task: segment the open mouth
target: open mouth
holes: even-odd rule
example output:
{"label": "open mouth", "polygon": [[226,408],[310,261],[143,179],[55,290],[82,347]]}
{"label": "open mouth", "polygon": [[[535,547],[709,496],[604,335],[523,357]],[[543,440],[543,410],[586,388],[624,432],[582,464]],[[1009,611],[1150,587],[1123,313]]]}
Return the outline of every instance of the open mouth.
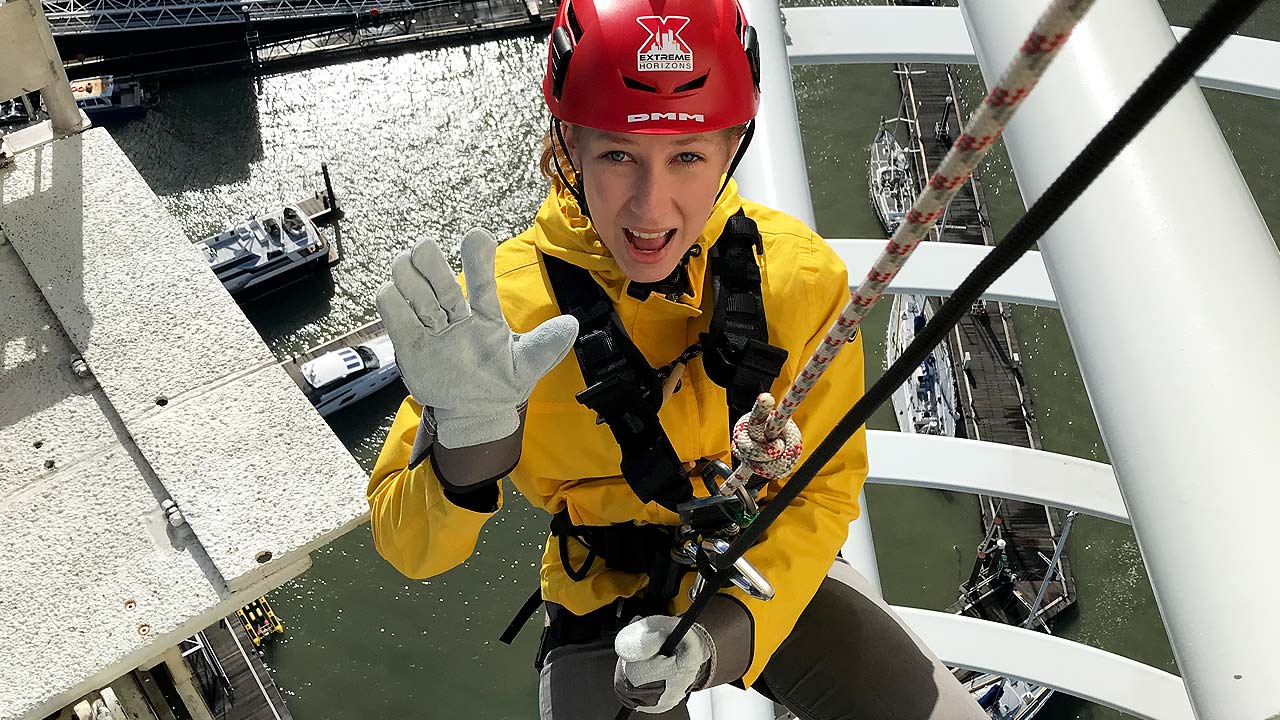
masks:
{"label": "open mouth", "polygon": [[676,229],[661,230],[652,232],[646,232],[623,227],[623,233],[633,256],[642,261],[656,261],[674,238]]}

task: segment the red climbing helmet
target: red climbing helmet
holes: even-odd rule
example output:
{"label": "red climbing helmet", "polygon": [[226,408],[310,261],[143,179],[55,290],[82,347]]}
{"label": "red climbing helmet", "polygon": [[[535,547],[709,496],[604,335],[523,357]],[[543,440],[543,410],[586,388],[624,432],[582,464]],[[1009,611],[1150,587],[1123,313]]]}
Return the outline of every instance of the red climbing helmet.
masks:
{"label": "red climbing helmet", "polygon": [[759,103],[759,53],[755,30],[749,26],[737,0],[563,0],[551,32],[543,93],[552,115],[563,122],[613,132],[652,134],[685,134],[722,129],[749,122],[756,114]]}

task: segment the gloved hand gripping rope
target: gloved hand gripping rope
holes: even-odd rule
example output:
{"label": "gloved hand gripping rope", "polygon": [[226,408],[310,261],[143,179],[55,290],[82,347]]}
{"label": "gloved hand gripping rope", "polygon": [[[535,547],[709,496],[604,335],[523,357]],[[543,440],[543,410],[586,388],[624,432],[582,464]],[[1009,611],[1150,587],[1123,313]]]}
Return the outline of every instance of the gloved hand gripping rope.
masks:
{"label": "gloved hand gripping rope", "polygon": [[[776,517],[799,495],[820,469],[928,355],[990,285],[1028,251],[1231,34],[1247,20],[1264,0],[1217,0],[995,248],[976,267],[893,364],[836,425],[784,487],[714,563],[718,567],[658,651],[669,657],[695,622],[700,612],[728,579],[734,562],[756,543]],[[735,447],[742,428],[750,438],[765,416],[763,439],[775,439],[843,342],[852,337],[858,325],[970,172],[1031,87],[1008,90],[1005,85],[1022,61],[1034,58],[1033,85],[1093,0],[1054,2],[1037,24],[1036,29],[930,181],[928,189],[944,191],[923,193],[833,328],[777,409],[768,410],[773,398],[763,394],[750,415],[740,420],[735,430]],[[757,468],[743,463],[721,490],[723,494],[733,494]],[[976,132],[987,111],[1002,118],[992,133],[980,136]],[[1040,31],[1055,14],[1069,19],[1065,28],[1050,35]],[[772,455],[800,455],[797,443],[773,449]],[[966,163],[962,174],[954,174],[954,161],[963,156]],[[747,449],[753,457],[770,457],[770,449]],[[920,210],[927,202],[941,202],[921,217]],[[625,707],[616,716],[620,720],[631,714]]]}

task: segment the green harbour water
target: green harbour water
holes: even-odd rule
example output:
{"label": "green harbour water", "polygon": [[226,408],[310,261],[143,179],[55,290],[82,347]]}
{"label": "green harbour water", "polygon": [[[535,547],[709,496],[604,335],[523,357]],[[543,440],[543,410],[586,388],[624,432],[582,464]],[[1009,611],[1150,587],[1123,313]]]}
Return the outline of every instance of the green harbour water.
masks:
{"label": "green harbour water", "polygon": [[[301,282],[246,310],[273,352],[283,359],[375,319],[374,297],[395,255],[425,236],[438,239],[457,266],[457,243],[468,228],[480,225],[505,238],[527,228],[547,189],[535,166],[546,117],[539,88],[545,54],[544,38],[533,35],[348,62],[264,78],[229,76],[169,80],[160,103],[141,119],[107,127],[191,238],[204,237],[246,216],[308,195],[320,186],[319,165],[328,161],[346,217],[341,223],[345,258],[329,278]],[[538,628],[528,626],[512,648],[496,639],[535,584],[547,518],[509,490],[505,509],[486,527],[468,564],[425,582],[403,578],[377,555],[366,525],[314,553],[312,570],[270,594],[287,630],[265,657],[297,720],[418,718],[512,720],[536,716],[537,678],[531,666]],[[880,116],[895,113],[899,94],[889,65],[797,67],[793,72],[818,229],[826,237],[883,237],[866,200],[866,149]],[[885,594],[890,603],[940,609],[950,604],[968,571],[980,533],[974,496],[874,485],[867,492]],[[1134,536],[1127,526],[1081,516],[1068,546],[1079,592],[1077,607],[1055,630],[1063,635],[1176,673]],[[1045,449],[1103,462],[1107,460],[1059,314],[1055,310],[1017,307],[1013,315]],[[1280,103],[1209,90],[1205,94],[1274,237],[1280,233]],[[334,430],[366,470],[371,468],[404,390],[397,385],[329,419]],[[993,225],[1001,235],[1024,210],[1002,147],[983,168]],[[1040,719],[1118,719],[1119,713],[1059,694]],[[887,303],[882,303],[865,324],[868,375],[883,371]],[[1244,29],[1245,34],[1280,41],[1280,6],[1272,2]],[[1206,0],[1165,0],[1171,23],[1186,25],[1208,4]],[[959,69],[963,93],[973,102],[983,93],[976,66]],[[870,425],[878,430],[897,427],[884,407]]]}

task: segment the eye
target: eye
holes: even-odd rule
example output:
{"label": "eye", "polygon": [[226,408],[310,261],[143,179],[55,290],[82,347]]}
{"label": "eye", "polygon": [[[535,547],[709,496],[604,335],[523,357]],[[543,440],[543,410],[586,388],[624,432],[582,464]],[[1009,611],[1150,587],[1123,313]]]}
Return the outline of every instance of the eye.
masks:
{"label": "eye", "polygon": [[682,152],[677,157],[678,161],[683,164],[690,165],[695,164],[703,160],[702,156],[697,153],[691,152]]}
{"label": "eye", "polygon": [[617,150],[609,151],[602,154],[600,157],[610,162],[617,163],[625,162],[627,156],[625,152]]}

